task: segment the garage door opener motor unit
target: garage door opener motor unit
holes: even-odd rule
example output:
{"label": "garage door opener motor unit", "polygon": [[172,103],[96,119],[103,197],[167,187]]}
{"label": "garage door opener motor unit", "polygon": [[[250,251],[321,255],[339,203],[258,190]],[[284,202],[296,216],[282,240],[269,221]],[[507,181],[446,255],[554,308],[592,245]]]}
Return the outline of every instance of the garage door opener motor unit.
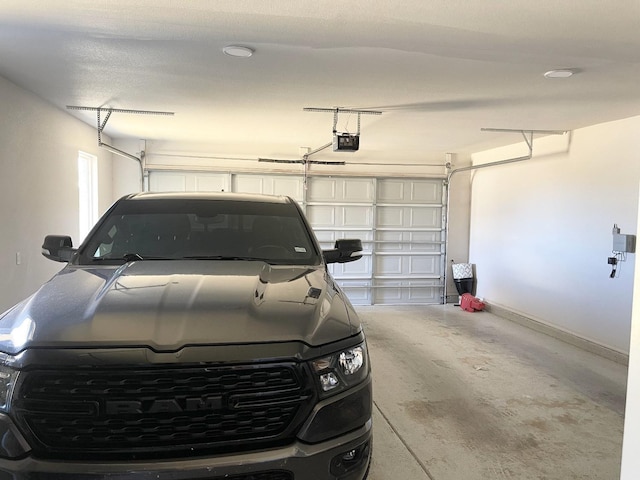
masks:
{"label": "garage door opener motor unit", "polygon": [[[354,152],[359,150],[360,126],[361,122],[360,118],[362,114],[381,115],[382,111],[345,109],[337,107],[329,108],[306,107],[302,110],[310,112],[328,112],[333,113],[333,136],[332,143],[327,144],[323,149],[331,145],[334,152]],[[355,134],[345,133],[341,133],[337,131],[338,116],[340,113],[357,114],[357,130]]]}
{"label": "garage door opener motor unit", "polygon": [[342,133],[335,133],[333,137],[333,152],[341,151],[354,152],[359,149],[359,135],[353,135]]}

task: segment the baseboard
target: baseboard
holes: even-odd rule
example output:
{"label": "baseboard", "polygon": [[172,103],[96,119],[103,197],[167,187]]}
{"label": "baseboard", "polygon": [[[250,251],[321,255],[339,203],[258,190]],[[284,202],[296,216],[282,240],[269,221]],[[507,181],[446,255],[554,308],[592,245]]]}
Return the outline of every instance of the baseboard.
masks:
{"label": "baseboard", "polygon": [[494,304],[486,303],[485,310],[508,320],[557,339],[620,364],[628,366],[630,357],[626,354],[601,345],[573,334],[543,323]]}

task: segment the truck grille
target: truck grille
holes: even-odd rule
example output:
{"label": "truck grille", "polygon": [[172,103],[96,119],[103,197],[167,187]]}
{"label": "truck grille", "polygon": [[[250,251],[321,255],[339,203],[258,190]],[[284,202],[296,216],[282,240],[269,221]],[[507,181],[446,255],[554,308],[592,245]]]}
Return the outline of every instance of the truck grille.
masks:
{"label": "truck grille", "polygon": [[290,442],[301,423],[310,412],[312,392],[301,367],[294,364],[252,366],[128,369],[110,370],[92,369],[64,370],[44,370],[24,372],[13,405],[18,422],[27,433],[38,456],[55,457],[102,458],[107,457],[148,458],[170,451],[172,456],[245,450]]}
{"label": "truck grille", "polygon": [[271,472],[259,473],[236,476],[215,477],[210,480],[293,480],[293,476],[292,473],[285,471],[273,471]]}

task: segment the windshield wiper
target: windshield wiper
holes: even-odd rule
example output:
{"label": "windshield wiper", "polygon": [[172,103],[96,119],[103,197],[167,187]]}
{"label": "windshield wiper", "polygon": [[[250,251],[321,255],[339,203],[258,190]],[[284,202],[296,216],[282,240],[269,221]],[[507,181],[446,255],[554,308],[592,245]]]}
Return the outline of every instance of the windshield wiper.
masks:
{"label": "windshield wiper", "polygon": [[196,260],[226,260],[235,261],[233,260],[242,261],[261,261],[268,262],[269,260],[262,258],[243,256],[233,256],[211,255],[197,255],[193,256],[186,256],[182,257],[183,259]]}
{"label": "windshield wiper", "polygon": [[88,262],[95,263],[105,263],[110,265],[113,264],[118,265],[118,264],[135,262],[153,260],[181,260],[181,258],[165,257],[153,257],[143,256],[138,253],[127,253],[120,257],[113,257],[109,256],[90,258]]}
{"label": "windshield wiper", "polygon": [[171,260],[174,258],[161,257],[157,257],[147,256],[143,257],[139,254],[135,253],[128,253],[123,256],[119,257],[115,257],[107,256],[91,258],[90,260],[92,263],[105,262],[113,262],[117,263],[121,262],[128,263],[136,261],[151,260]]}

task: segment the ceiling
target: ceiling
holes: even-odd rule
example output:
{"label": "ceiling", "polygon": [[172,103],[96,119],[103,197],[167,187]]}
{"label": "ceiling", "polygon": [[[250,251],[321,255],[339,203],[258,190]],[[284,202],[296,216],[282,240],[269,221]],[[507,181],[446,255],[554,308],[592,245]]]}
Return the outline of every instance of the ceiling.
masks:
{"label": "ceiling", "polygon": [[[303,107],[371,109],[383,112],[381,116],[361,115],[360,151],[348,158],[352,162],[375,160],[390,163],[406,161],[444,162],[447,151],[462,155],[522,140],[512,134],[480,131],[485,128],[568,130],[640,114],[640,0],[564,0],[481,0],[354,0],[347,2],[308,0],[194,0],[190,1],[160,0],[2,0],[0,7],[0,75],[92,125],[96,125],[96,112],[68,111],[67,105],[174,112],[174,117],[113,113],[104,131],[113,138],[146,139],[159,147],[228,155],[297,158],[303,146],[314,149],[331,141],[334,118],[332,112],[304,112]],[[251,58],[232,58],[221,51],[226,45],[246,45],[255,51]],[[357,129],[357,115],[338,114],[337,131],[354,133]],[[545,71],[571,68],[575,75],[565,79],[545,79]],[[326,149],[316,156],[331,159],[343,154]]]}

